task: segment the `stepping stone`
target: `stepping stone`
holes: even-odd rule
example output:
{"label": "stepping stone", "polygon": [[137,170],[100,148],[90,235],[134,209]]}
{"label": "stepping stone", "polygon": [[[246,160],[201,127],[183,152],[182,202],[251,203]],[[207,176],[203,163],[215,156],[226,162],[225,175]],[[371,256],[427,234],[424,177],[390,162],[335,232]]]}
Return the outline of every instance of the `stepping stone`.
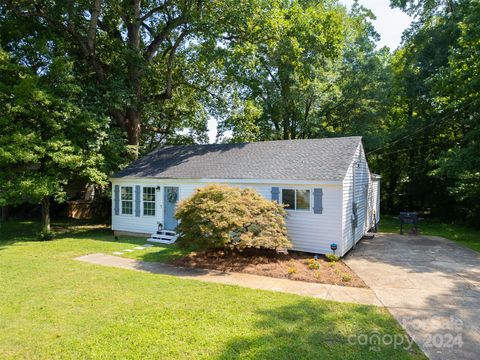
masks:
{"label": "stepping stone", "polygon": [[125,253],[117,251],[112,253],[115,255],[122,255]]}
{"label": "stepping stone", "polygon": [[143,247],[145,248],[152,247],[155,245],[149,244],[144,244]]}
{"label": "stepping stone", "polygon": [[122,251],[126,252],[132,252],[135,250],[129,249],[126,249]]}
{"label": "stepping stone", "polygon": [[144,250],[145,248],[146,247],[138,246],[133,249],[138,250]]}

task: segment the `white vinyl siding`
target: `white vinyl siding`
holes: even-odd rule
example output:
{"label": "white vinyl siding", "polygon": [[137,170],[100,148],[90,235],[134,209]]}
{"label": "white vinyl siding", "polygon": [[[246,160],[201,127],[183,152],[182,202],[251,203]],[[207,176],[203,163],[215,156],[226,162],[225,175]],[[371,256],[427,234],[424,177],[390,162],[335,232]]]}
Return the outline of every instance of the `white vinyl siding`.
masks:
{"label": "white vinyl siding", "polygon": [[310,184],[306,186],[307,184],[260,184],[256,183],[248,184],[229,183],[234,186],[253,188],[266,198],[271,200],[271,194],[272,186],[277,186],[281,189],[285,188],[294,189],[310,189],[312,194],[314,188],[323,188],[323,214],[314,214],[313,211],[287,211],[287,215],[286,220],[288,232],[288,236],[293,245],[293,250],[322,254],[331,253],[330,246],[331,242],[337,242],[340,250],[341,242],[342,226],[341,222],[342,210],[342,189],[341,182],[337,184],[327,183]]}
{"label": "white vinyl siding", "polygon": [[375,177],[370,180],[369,184],[368,199],[368,208],[367,221],[367,225],[366,229],[369,230],[375,227],[375,226],[380,220],[380,177]]}
{"label": "white vinyl siding", "polygon": [[[192,194],[195,188],[194,184],[187,184],[177,185],[177,183],[171,181],[167,182],[165,180],[145,179],[123,180],[125,179],[112,179],[113,185],[130,186],[139,185],[143,187],[155,187],[155,216],[145,216],[142,209],[142,216],[136,217],[129,215],[123,215],[120,211],[120,215],[114,215],[114,211],[112,214],[112,230],[125,231],[136,233],[141,233],[150,234],[157,230],[158,226],[158,223],[164,223],[163,212],[163,206],[164,186],[180,186],[179,199],[180,200]],[[156,189],[158,185],[160,188]]]}
{"label": "white vinyl siding", "polygon": [[[338,243],[340,252],[342,229],[342,182],[327,182],[323,183],[307,182],[303,184],[298,181],[290,183],[282,183],[278,181],[265,182],[245,181],[235,181],[218,179],[214,180],[162,179],[149,179],[145,178],[137,179],[122,178],[118,179],[112,178],[113,185],[130,186],[140,185],[144,187],[161,187],[156,192],[156,215],[137,217],[117,215],[112,214],[112,230],[142,233],[153,233],[157,228],[158,222],[163,223],[163,192],[165,186],[179,186],[179,201],[189,197],[197,188],[202,187],[210,183],[222,183],[243,188],[253,188],[266,198],[270,200],[273,185],[281,189],[310,190],[310,211],[289,211],[286,220],[288,231],[288,235],[293,245],[294,250],[316,253],[331,253],[330,245],[333,241]],[[323,188],[323,214],[314,214],[312,210],[313,201],[312,196],[314,188]]]}
{"label": "white vinyl siding", "polygon": [[373,204],[372,208],[375,209],[375,221],[378,223],[380,220],[380,202],[381,198],[380,197],[380,179],[378,179],[372,182],[373,203]]}
{"label": "white vinyl siding", "polygon": [[[362,145],[359,145],[354,157],[347,171],[346,177],[343,182],[343,194],[342,239],[342,250],[339,254],[343,255],[357,243],[362,238],[366,231],[368,225],[367,218],[368,196],[370,177],[370,173]],[[354,215],[353,208],[355,202],[357,213],[357,223],[355,227],[353,225]]]}

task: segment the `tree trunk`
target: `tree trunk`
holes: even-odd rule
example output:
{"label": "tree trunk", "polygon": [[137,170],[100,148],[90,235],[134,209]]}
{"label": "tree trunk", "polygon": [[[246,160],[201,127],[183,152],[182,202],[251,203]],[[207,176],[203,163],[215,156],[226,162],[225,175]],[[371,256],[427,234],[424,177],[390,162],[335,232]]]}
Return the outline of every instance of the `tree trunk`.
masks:
{"label": "tree trunk", "polygon": [[127,122],[127,134],[128,144],[131,148],[131,153],[135,160],[138,158],[139,152],[141,129],[141,112],[142,92],[141,81],[142,65],[138,62],[141,57],[140,44],[140,24],[139,20],[140,16],[141,4],[141,0],[129,0],[131,6],[133,11],[127,25],[127,39],[129,47],[131,48],[132,54],[127,56],[127,72],[129,85],[135,98],[135,102],[132,106],[128,107],[126,112]]}
{"label": "tree trunk", "polygon": [[[283,131],[283,140],[289,140],[290,138],[289,130],[290,128],[290,122],[287,114],[284,114],[283,117],[282,125]],[[285,110],[284,108],[284,112],[286,112]]]}
{"label": "tree trunk", "polygon": [[295,118],[293,118],[290,125],[290,139],[295,140],[296,138],[296,125]]}
{"label": "tree trunk", "polygon": [[387,197],[386,201],[387,205],[387,211],[388,213],[392,213],[395,206],[396,191],[397,189],[398,176],[395,174],[390,174],[390,177],[388,185]]}
{"label": "tree trunk", "polygon": [[46,196],[45,196],[42,201],[42,231],[50,231],[50,197]]}
{"label": "tree trunk", "polygon": [[127,123],[128,121],[127,136],[128,144],[131,148],[131,154],[133,159],[137,159],[139,154],[140,139],[141,133],[141,113],[137,109],[129,108],[127,111]]}
{"label": "tree trunk", "polygon": [[1,207],[1,221],[7,221],[8,217],[9,208],[8,205],[5,205]]}
{"label": "tree trunk", "polygon": [[110,110],[110,116],[115,119],[120,128],[127,134],[127,144],[130,148],[128,154],[132,161],[138,158],[140,142],[141,132],[141,127],[142,117],[141,112],[138,108],[130,107],[125,110],[114,109]]}

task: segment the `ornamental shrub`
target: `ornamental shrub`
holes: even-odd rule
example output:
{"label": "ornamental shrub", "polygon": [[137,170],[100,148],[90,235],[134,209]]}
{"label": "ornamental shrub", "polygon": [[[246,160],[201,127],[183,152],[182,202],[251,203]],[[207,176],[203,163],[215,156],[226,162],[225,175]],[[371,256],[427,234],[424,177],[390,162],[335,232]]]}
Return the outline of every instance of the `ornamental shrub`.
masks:
{"label": "ornamental shrub", "polygon": [[325,254],[325,258],[326,256],[327,261],[335,263],[333,262],[335,262],[339,260],[340,260],[340,256],[339,256],[332,254]]}
{"label": "ornamental shrub", "polygon": [[177,242],[180,246],[191,247],[199,249],[233,249],[256,248],[274,249],[278,251],[290,248],[291,244],[287,237],[287,232],[285,220],[286,212],[281,204],[266,199],[252,189],[243,189],[223,185],[214,184],[197,189],[191,197],[182,201],[178,205],[175,216],[180,221],[177,230],[179,234]]}
{"label": "ornamental shrub", "polygon": [[308,268],[312,270],[316,270],[320,269],[320,263],[314,258],[307,260],[307,264]]}

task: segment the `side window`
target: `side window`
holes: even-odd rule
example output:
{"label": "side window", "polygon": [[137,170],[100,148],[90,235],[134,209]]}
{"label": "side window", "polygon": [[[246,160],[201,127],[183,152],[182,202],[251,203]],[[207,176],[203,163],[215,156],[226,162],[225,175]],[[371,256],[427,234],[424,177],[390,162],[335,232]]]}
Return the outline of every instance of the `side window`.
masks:
{"label": "side window", "polygon": [[155,187],[143,187],[143,215],[146,216],[155,216],[155,200],[156,202],[155,193]]}
{"label": "side window", "polygon": [[310,190],[304,189],[282,189],[282,202],[286,207],[287,210],[308,211],[310,210]]}
{"label": "side window", "polygon": [[122,186],[121,189],[121,212],[122,214],[131,215],[133,214],[133,188],[130,186]]}
{"label": "side window", "polygon": [[296,190],[296,210],[310,210],[310,190]]}
{"label": "side window", "polygon": [[285,206],[286,204],[286,209],[291,210],[295,210],[295,190],[289,189],[282,189],[282,202]]}

